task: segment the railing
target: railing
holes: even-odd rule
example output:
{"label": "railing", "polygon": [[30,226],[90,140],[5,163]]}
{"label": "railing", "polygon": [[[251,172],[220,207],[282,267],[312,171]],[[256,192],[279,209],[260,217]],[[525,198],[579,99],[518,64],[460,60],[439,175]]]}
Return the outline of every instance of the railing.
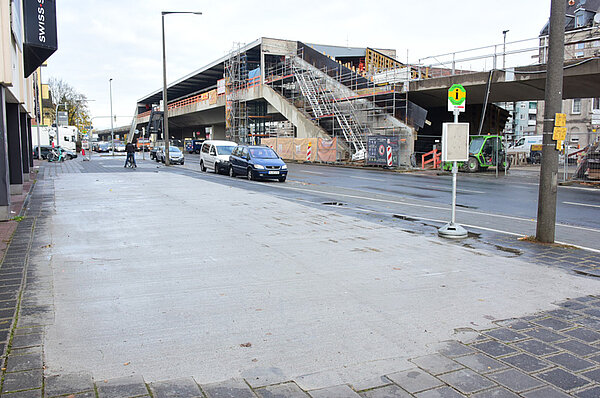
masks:
{"label": "railing", "polygon": [[[441,151],[436,150],[438,149],[433,149],[433,150],[422,155],[421,162],[421,168],[424,169],[427,164],[432,163],[432,168],[434,169],[438,169],[441,164]],[[427,160],[424,159],[428,156],[431,156],[431,158]]]}

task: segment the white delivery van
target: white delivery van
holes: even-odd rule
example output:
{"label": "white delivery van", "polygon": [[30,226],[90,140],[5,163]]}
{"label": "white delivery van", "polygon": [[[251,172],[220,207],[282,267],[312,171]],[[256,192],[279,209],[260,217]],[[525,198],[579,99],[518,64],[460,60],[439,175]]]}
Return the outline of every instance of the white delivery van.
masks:
{"label": "white delivery van", "polygon": [[[61,148],[75,152],[76,150],[76,143],[78,135],[78,129],[74,126],[66,126],[62,127],[58,127],[58,140],[57,137],[57,127],[39,127],[40,135],[40,145],[52,145],[53,141],[55,145],[59,144]],[[38,145],[38,140],[37,127],[32,126],[32,146],[34,147]]]}
{"label": "white delivery van", "polygon": [[507,150],[507,155],[523,153],[529,154],[531,149],[532,145],[542,144],[543,138],[542,140],[543,135],[534,135],[530,136],[526,136],[522,137],[516,141],[514,145],[510,146]]}

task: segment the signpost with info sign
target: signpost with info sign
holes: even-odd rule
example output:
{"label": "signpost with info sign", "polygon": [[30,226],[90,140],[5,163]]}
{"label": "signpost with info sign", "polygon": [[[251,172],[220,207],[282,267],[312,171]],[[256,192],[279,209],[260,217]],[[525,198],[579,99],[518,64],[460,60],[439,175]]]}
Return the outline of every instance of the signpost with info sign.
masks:
{"label": "signpost with info sign", "polygon": [[457,187],[458,161],[468,161],[469,155],[469,123],[459,123],[458,120],[459,113],[465,111],[466,101],[466,91],[462,85],[453,84],[448,91],[448,110],[454,113],[454,123],[444,123],[442,133],[442,162],[450,161],[453,162],[452,173],[452,199],[451,222],[445,225],[438,230],[438,234],[443,237],[457,239],[468,237],[468,232],[460,225],[456,223],[456,195]]}

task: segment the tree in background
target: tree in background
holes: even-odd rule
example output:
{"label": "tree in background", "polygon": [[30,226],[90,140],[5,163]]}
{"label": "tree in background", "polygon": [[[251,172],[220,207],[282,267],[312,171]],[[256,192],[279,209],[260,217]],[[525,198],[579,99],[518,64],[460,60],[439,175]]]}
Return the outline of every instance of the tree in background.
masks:
{"label": "tree in background", "polygon": [[57,120],[55,113],[57,104],[68,104],[60,106],[59,111],[68,111],[68,125],[77,126],[80,130],[85,126],[90,125],[91,119],[87,103],[87,97],[83,94],[79,92],[69,84],[61,79],[51,77],[48,81],[49,90],[51,94],[52,108],[43,110],[51,114],[53,120]]}

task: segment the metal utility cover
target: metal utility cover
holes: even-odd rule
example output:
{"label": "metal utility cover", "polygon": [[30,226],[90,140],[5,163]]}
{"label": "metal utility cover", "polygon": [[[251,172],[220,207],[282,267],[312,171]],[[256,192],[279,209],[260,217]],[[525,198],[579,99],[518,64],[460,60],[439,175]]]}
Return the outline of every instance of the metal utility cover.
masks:
{"label": "metal utility cover", "polygon": [[442,161],[467,161],[469,156],[469,123],[443,123],[442,138]]}

